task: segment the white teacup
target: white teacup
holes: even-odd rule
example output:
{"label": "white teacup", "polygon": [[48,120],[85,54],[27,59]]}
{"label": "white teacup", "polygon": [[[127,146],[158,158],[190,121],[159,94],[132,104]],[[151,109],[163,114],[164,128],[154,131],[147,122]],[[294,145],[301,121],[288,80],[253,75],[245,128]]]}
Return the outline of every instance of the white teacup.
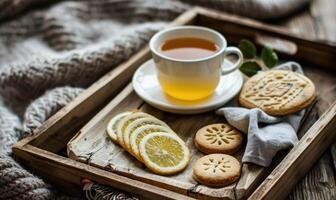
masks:
{"label": "white teacup", "polygon": [[[170,96],[183,100],[195,100],[207,97],[214,92],[219,82],[221,75],[230,73],[239,68],[243,60],[243,56],[240,50],[235,47],[227,47],[227,40],[219,33],[211,29],[197,26],[180,26],[166,29],[155,34],[151,39],[149,44],[158,73],[157,74],[160,84],[164,91]],[[167,40],[179,38],[185,38],[183,37],[205,39],[214,43],[219,47],[219,50],[212,55],[208,57],[198,59],[190,60],[177,59],[165,56],[160,51],[161,45]],[[224,67],[224,57],[229,54],[235,54],[238,56],[238,60],[230,67]]]}

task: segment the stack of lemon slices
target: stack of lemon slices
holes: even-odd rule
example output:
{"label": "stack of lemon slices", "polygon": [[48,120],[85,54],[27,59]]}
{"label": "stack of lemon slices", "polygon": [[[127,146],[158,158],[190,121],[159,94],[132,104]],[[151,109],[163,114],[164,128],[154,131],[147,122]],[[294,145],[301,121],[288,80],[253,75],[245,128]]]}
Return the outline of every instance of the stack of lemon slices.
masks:
{"label": "stack of lemon slices", "polygon": [[106,130],[111,139],[122,147],[137,159],[145,164],[149,169],[158,174],[167,175],[174,174],[183,170],[188,165],[190,158],[189,148],[167,124],[151,115],[143,112],[124,112],[113,117],[108,124]]}

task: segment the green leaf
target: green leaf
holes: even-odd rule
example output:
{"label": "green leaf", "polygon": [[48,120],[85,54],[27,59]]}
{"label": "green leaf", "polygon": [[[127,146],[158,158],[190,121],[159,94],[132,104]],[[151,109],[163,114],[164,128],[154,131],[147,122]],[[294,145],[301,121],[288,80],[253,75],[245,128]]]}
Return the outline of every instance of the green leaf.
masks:
{"label": "green leaf", "polygon": [[259,71],[262,70],[262,69],[257,62],[253,61],[246,61],[248,62],[244,62],[240,68],[240,72],[241,71],[246,75],[249,77],[253,76],[254,75]]}
{"label": "green leaf", "polygon": [[239,48],[242,52],[245,58],[252,58],[256,57],[256,48],[254,44],[250,41],[246,39],[242,39],[239,43]]}
{"label": "green leaf", "polygon": [[278,57],[276,53],[272,48],[268,47],[263,47],[261,54],[261,58],[266,66],[269,68],[271,68],[275,66],[278,62]]}

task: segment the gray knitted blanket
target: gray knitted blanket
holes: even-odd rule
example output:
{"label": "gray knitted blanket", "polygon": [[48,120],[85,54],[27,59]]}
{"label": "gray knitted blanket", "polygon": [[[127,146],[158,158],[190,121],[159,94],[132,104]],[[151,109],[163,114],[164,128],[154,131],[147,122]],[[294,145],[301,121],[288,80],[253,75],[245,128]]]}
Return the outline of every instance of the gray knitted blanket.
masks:
{"label": "gray knitted blanket", "polygon": [[[193,5],[200,5],[260,19],[278,18],[290,14],[300,8],[308,0],[280,0],[276,1],[260,0],[189,0],[185,1],[171,0],[109,0],[75,1],[28,0],[0,0],[0,199],[64,199],[69,197],[63,196],[44,180],[25,169],[12,158],[11,146],[20,139],[32,134],[32,130],[39,126],[54,113],[69,102],[98,78],[128,58],[143,46],[155,32],[165,27],[168,22]],[[113,198],[124,199],[128,197],[118,192],[114,192]]]}

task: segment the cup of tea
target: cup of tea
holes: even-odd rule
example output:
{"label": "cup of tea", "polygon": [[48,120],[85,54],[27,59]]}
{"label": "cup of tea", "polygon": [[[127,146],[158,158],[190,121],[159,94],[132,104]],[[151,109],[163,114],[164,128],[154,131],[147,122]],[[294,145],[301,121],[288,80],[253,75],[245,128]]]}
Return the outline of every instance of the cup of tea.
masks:
{"label": "cup of tea", "polygon": [[[157,77],[164,92],[170,96],[182,100],[196,100],[204,98],[212,94],[215,90],[219,82],[221,75],[230,73],[239,68],[243,60],[243,56],[240,50],[235,47],[227,47],[227,40],[219,33],[211,29],[197,26],[179,26],[163,30],[155,34],[151,39],[149,45],[157,71]],[[223,65],[224,59],[227,54],[235,54],[238,58],[236,62],[229,67]]]}

